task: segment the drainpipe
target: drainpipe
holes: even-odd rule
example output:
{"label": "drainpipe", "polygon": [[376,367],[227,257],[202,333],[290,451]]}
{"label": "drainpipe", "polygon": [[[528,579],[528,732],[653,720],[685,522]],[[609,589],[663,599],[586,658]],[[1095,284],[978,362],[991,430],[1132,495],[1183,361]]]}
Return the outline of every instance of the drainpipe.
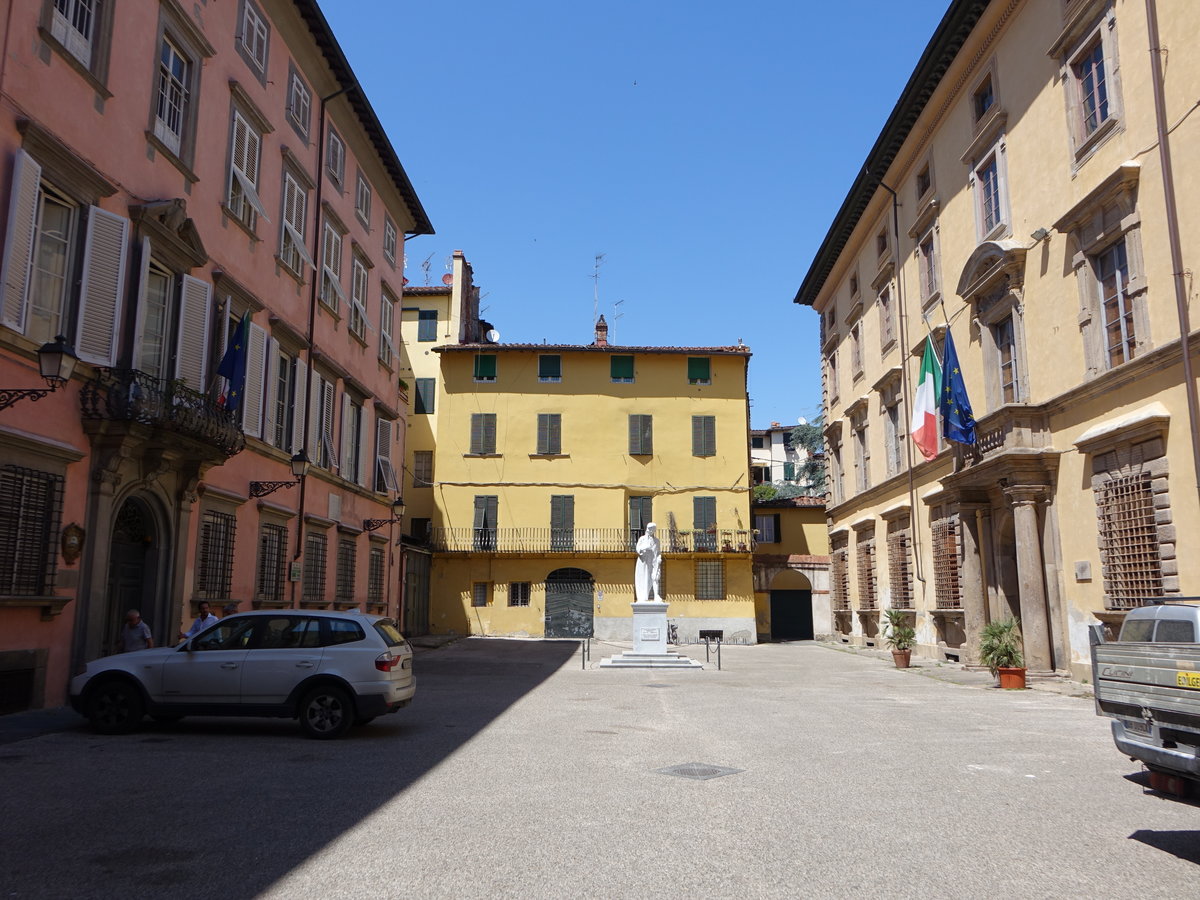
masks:
{"label": "drainpipe", "polygon": [[1146,0],[1146,11],[1157,134],[1162,175],[1169,245],[1180,332],[1184,385],[1187,398],[1196,491],[1200,493],[1200,433],[1198,426],[1200,411],[1190,357],[1190,326],[1176,202],[1163,81],[1162,55],[1165,51],[1160,45],[1160,40],[1155,0]]}

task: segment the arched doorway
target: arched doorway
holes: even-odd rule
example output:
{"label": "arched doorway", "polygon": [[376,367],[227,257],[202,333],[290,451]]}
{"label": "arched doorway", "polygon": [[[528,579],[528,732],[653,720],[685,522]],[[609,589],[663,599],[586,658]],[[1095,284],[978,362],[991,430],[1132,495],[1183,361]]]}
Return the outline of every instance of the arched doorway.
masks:
{"label": "arched doorway", "polygon": [[811,581],[802,573],[789,568],[778,573],[771,581],[770,590],[771,639],[775,641],[812,640],[814,635]]}
{"label": "arched doorway", "polygon": [[173,624],[170,620],[169,600],[163,587],[164,549],[163,531],[151,505],[144,497],[129,497],[121,504],[112,528],[106,596],[101,628],[97,631],[104,646],[92,649],[89,658],[116,650],[121,626],[128,609],[138,609],[151,629],[156,645],[171,643]]}
{"label": "arched doorway", "polygon": [[593,577],[588,571],[576,568],[563,568],[552,571],[546,578],[545,623],[545,638],[575,638],[592,637],[594,633],[594,622]]}

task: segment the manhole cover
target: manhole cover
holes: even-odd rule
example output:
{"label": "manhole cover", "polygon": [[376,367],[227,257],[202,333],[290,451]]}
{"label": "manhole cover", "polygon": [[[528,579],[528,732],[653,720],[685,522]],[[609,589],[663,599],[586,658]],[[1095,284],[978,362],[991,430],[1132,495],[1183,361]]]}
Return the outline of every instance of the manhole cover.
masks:
{"label": "manhole cover", "polygon": [[654,770],[662,774],[695,780],[705,780],[740,773],[744,770],[701,763],[687,763]]}

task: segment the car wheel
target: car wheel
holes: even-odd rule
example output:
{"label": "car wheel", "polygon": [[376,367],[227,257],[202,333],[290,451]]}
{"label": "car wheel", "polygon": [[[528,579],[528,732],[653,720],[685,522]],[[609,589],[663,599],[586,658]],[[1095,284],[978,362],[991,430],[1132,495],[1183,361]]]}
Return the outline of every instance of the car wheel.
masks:
{"label": "car wheel", "polygon": [[134,731],[140,725],[145,713],[145,705],[140,690],[132,683],[119,679],[111,679],[98,684],[89,691],[86,709],[87,717],[96,731],[103,734],[122,734]]}
{"label": "car wheel", "polygon": [[373,716],[359,716],[354,721],[354,725],[359,727],[364,726],[373,721],[377,717],[372,715]]}
{"label": "car wheel", "polygon": [[331,685],[316,688],[307,693],[301,702],[299,709],[299,718],[301,727],[306,736],[317,739],[330,739],[342,736],[351,727],[355,720],[353,704],[347,691],[335,686]]}

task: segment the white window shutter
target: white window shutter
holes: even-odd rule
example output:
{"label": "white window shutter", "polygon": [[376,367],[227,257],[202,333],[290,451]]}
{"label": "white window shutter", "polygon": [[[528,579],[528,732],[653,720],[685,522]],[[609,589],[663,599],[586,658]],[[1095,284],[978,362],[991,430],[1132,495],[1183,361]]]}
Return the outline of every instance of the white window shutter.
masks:
{"label": "white window shutter", "polygon": [[358,451],[357,482],[359,486],[366,488],[373,478],[373,466],[368,465],[367,438],[370,432],[370,406],[367,402],[361,406],[361,419],[359,428]]}
{"label": "white window shutter", "polygon": [[135,317],[135,328],[131,359],[131,367],[136,369],[140,366],[143,337],[144,321],[146,309],[146,295],[151,254],[151,245],[148,237],[143,237],[141,243]]}
{"label": "white window shutter", "polygon": [[75,348],[80,359],[97,365],[110,366],[115,362],[127,257],[128,220],[93,206],[89,211],[80,284],[79,330]]}
{"label": "white window shutter", "polygon": [[[297,358],[295,376],[293,384],[294,394],[292,398],[293,410],[293,426],[291,451],[294,455],[304,449],[306,444],[305,427],[306,423],[308,379],[307,367],[302,359]],[[309,442],[307,451],[310,462],[314,459],[312,444]]]}
{"label": "white window shutter", "polygon": [[275,418],[278,375],[279,365],[279,344],[274,338],[267,338],[266,349],[265,380],[262,393],[263,399],[263,428],[262,439],[273,446],[275,442]]}
{"label": "white window shutter", "polygon": [[266,331],[260,326],[252,322],[249,326],[249,336],[245,383],[242,396],[243,430],[246,435],[254,437],[263,437],[262,426],[266,340]]}
{"label": "white window shutter", "polygon": [[353,462],[351,458],[354,446],[353,437],[353,421],[351,417],[351,400],[349,394],[343,392],[341,407],[341,448],[340,453],[344,478],[349,475],[353,468]]}
{"label": "white window shutter", "polygon": [[18,150],[15,157],[7,228],[3,254],[3,301],[2,318],[3,324],[21,333],[25,332],[27,313],[27,294],[36,227],[38,197],[40,186],[41,167],[24,150]]}
{"label": "white window shutter", "polygon": [[175,377],[183,381],[186,386],[196,391],[204,392],[205,385],[212,288],[208,283],[185,274],[182,279],[177,345]]}
{"label": "white window shutter", "polygon": [[311,384],[310,399],[308,411],[309,428],[307,439],[309,461],[315,465],[321,458],[322,438],[322,423],[320,412],[325,382],[317,372],[313,371],[311,375]]}
{"label": "white window shutter", "polygon": [[338,468],[338,451],[334,443],[336,438],[335,421],[335,383],[322,379],[323,407],[323,414],[321,423],[322,439],[326,446],[329,458],[329,469],[336,472]]}

